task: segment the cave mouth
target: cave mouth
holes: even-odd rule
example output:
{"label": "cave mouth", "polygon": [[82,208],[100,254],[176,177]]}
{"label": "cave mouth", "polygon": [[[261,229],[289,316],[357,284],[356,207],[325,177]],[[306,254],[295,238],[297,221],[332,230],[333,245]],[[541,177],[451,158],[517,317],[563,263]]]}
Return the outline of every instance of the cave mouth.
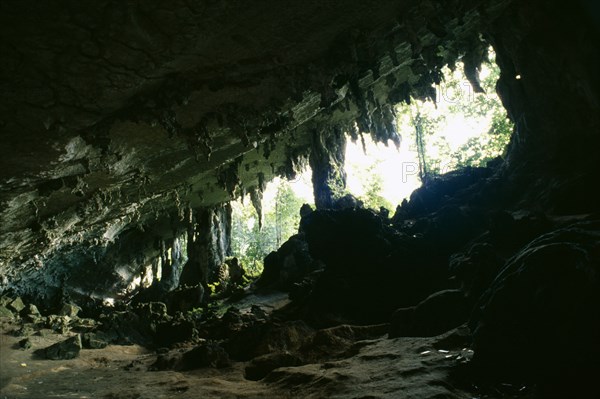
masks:
{"label": "cave mouth", "polygon": [[442,69],[443,79],[436,87],[435,98],[424,100],[412,98],[410,102],[395,105],[397,130],[402,139],[400,145],[395,147],[384,143],[375,143],[369,135],[362,136],[360,141],[347,141],[346,153],[347,191],[361,200],[366,206],[377,210],[383,207],[392,210],[429,179],[465,167],[481,167],[494,160],[503,161],[514,127],[496,91],[496,87],[500,74],[500,69],[495,61],[495,53],[490,46],[488,50],[488,59],[481,64],[478,81],[474,84],[467,79],[462,61]]}
{"label": "cave mouth", "polygon": [[[0,326],[3,332],[0,359],[0,395],[27,397],[78,395],[109,397],[197,396],[201,394],[237,397],[364,397],[366,393],[388,397],[598,397],[597,374],[600,356],[600,224],[594,183],[598,172],[598,53],[597,29],[580,3],[497,1],[356,2],[355,7],[324,7],[318,2],[246,5],[236,2],[206,4],[206,9],[142,7],[114,4],[114,12],[93,12],[49,5],[36,10],[24,4],[4,6],[7,60],[0,74],[7,77],[0,108],[0,125],[8,138],[0,190],[0,293]],[[303,208],[296,234],[266,256],[261,277],[249,282],[232,253],[232,200],[248,192],[261,221],[265,183],[275,176],[293,177],[303,163],[310,164],[316,210]],[[413,144],[417,156],[410,171],[422,185],[392,214],[359,206],[351,196],[343,207],[338,202],[348,190],[346,131],[357,141],[366,132],[376,141]],[[455,108],[464,88],[476,113],[481,111],[478,91],[489,92],[475,71],[491,43],[503,72],[496,88],[515,126],[506,159],[501,163],[505,143],[453,140],[434,113],[446,99]],[[434,91],[442,66],[462,55],[468,85]],[[149,352],[111,347],[132,343],[157,352]],[[114,306],[110,308],[96,300],[106,294]],[[54,367],[38,357],[66,362]],[[106,383],[101,389],[83,380]]]}
{"label": "cave mouth", "polygon": [[[501,163],[514,128],[496,92],[500,69],[495,62],[495,53],[490,46],[487,58],[480,66],[477,81],[471,82],[466,76],[462,61],[441,68],[442,80],[436,87],[436,97],[424,100],[414,98],[395,106],[397,131],[402,140],[398,144],[374,141],[370,132],[364,132],[355,140],[346,132],[343,168],[345,175],[345,186],[337,197],[352,196],[356,201],[347,204],[384,212],[389,215],[404,201],[410,199],[411,194],[425,183],[441,175],[467,167],[484,167],[493,160]],[[312,170],[308,164],[296,170],[296,176],[291,179],[276,177],[265,185],[260,203],[252,199],[252,194],[243,194],[232,203],[232,254],[240,259],[250,276],[262,273],[264,258],[270,253],[276,251],[292,236],[298,233],[300,218],[299,210],[304,203],[314,207],[311,178]]]}

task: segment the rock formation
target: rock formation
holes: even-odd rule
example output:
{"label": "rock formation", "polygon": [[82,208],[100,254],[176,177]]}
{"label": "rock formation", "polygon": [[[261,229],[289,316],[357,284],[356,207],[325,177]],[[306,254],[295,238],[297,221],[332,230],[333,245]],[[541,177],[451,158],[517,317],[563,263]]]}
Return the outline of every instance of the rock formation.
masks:
{"label": "rock formation", "polygon": [[[186,340],[196,347],[182,355],[162,353],[154,368],[184,370],[201,366],[227,367],[242,362],[248,380],[262,380],[278,394],[305,381],[307,396],[368,395],[348,389],[338,376],[371,361],[379,371],[406,361],[390,343],[407,342],[411,359],[429,355],[433,349],[418,351],[420,341],[441,350],[427,366],[449,378],[442,358],[446,353],[459,364],[454,375],[464,391],[431,382],[418,397],[469,397],[489,394],[503,377],[530,386],[539,397],[598,397],[593,378],[600,368],[598,286],[598,182],[600,137],[600,11],[592,1],[441,0],[282,1],[111,1],[79,2],[23,0],[0,3],[0,234],[0,321],[15,325],[21,351],[46,340],[42,337],[26,341],[38,329],[75,337],[40,350],[49,358],[72,358],[91,347],[136,343],[161,351]],[[502,72],[496,89],[515,127],[505,159],[488,167],[459,170],[426,183],[390,219],[343,197],[345,133],[354,141],[369,133],[377,142],[401,143],[395,128],[394,104],[434,97],[442,66],[463,62],[470,85],[479,92],[478,68],[492,45]],[[304,212],[299,234],[268,258],[261,286],[288,290],[293,301],[274,312],[243,302],[246,291],[227,289],[227,295],[242,298],[242,310],[211,308],[205,301],[231,251],[231,201],[249,192],[259,215],[265,184],[276,176],[291,178],[306,164],[311,164],[316,211]],[[386,392],[377,379],[358,381],[393,396],[413,374],[399,372]],[[466,322],[469,328],[439,335]],[[400,341],[383,341],[386,331]],[[528,396],[528,390],[502,393]]]}

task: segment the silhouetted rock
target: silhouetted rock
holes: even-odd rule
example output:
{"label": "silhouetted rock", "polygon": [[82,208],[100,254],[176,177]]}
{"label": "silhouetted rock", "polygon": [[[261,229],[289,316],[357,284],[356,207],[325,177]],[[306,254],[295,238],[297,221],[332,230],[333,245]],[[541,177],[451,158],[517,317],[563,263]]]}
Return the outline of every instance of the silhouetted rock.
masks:
{"label": "silhouetted rock", "polygon": [[202,344],[188,352],[185,353],[182,358],[181,370],[188,370],[205,367],[221,368],[230,366],[231,362],[227,353],[219,344],[209,342]]}
{"label": "silhouetted rock", "polygon": [[544,386],[554,386],[559,380],[566,390],[588,385],[593,382],[600,363],[600,267],[600,222],[585,222],[551,232],[534,240],[513,257],[482,297],[470,322],[474,335],[475,354],[474,363],[481,372],[496,379],[515,378],[534,380]]}
{"label": "silhouetted rock", "polygon": [[487,289],[504,265],[504,259],[498,255],[493,245],[486,243],[478,243],[473,245],[465,252],[457,253],[451,256],[449,263],[449,271],[461,284],[464,291],[472,300],[477,300],[482,293]]}
{"label": "silhouetted rock", "polygon": [[390,226],[388,221],[371,210],[354,208],[352,209],[315,211],[301,220],[311,256],[325,264],[324,270],[316,279],[310,292],[304,313],[307,317],[334,314],[361,323],[373,324],[387,321],[394,310],[401,307],[414,305],[433,292],[448,288],[447,275],[447,254],[421,244],[422,237],[410,236]]}
{"label": "silhouetted rock", "polygon": [[197,333],[194,323],[188,320],[179,320],[175,322],[169,321],[170,322],[161,323],[156,326],[156,332],[154,342],[154,344],[160,347],[169,347],[174,344],[192,340],[196,337]]}
{"label": "silhouetted rock", "polygon": [[397,310],[392,316],[389,337],[410,336],[419,336],[426,337],[439,335],[459,326],[467,321],[470,313],[471,309],[463,291],[459,290],[447,290],[434,293],[416,306]]}
{"label": "silhouetted rock", "polygon": [[264,270],[255,285],[262,288],[266,287],[288,291],[292,288],[294,284],[301,282],[305,276],[323,266],[311,257],[308,246],[302,233],[291,237],[275,252],[271,252],[264,260]]}
{"label": "silhouetted rock", "polygon": [[364,203],[360,200],[351,194],[347,194],[334,201],[332,209],[338,209],[338,210],[350,208],[364,208]]}

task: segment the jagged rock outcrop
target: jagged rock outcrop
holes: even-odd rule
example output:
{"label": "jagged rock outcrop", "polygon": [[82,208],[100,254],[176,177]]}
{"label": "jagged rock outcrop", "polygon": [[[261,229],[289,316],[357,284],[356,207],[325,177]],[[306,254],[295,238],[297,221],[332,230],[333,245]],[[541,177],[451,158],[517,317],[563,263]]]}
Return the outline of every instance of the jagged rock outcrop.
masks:
{"label": "jagged rock outcrop", "polygon": [[232,255],[231,248],[232,208],[228,203],[212,209],[201,209],[193,214],[189,227],[187,238],[187,251],[188,259],[183,268],[180,283],[192,286],[199,284],[205,286],[210,282],[218,281],[218,272],[227,257]]}

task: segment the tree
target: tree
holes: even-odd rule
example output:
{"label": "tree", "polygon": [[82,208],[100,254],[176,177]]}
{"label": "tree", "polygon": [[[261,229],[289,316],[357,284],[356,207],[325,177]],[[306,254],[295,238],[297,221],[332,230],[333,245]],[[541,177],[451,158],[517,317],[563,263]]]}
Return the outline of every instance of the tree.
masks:
{"label": "tree", "polygon": [[[239,258],[248,275],[259,275],[262,271],[264,258],[271,252],[278,249],[290,236],[297,233],[300,220],[299,210],[304,201],[293,190],[289,182],[281,179],[275,188],[276,192],[273,203],[263,203],[264,218],[261,229],[258,222],[258,215],[250,202],[236,201],[233,206],[232,251]],[[268,190],[274,188],[270,186]]]}
{"label": "tree", "polygon": [[[397,107],[399,131],[406,137],[411,137],[418,155],[421,180],[425,182],[428,176],[467,166],[483,166],[490,160],[503,154],[512,134],[513,126],[494,89],[500,73],[499,67],[494,63],[494,53],[490,50],[490,61],[483,64],[484,76],[481,83],[486,93],[475,93],[465,79],[463,67],[458,66],[454,72],[445,67],[444,74],[444,86],[438,89],[438,100],[443,100],[448,104],[443,113],[435,106],[415,100],[408,105],[404,104]],[[451,119],[460,114],[465,118],[489,120],[487,130],[478,135],[470,138],[454,152],[451,148],[448,138],[440,134],[446,122]]]}
{"label": "tree", "polygon": [[279,248],[289,237],[298,232],[300,217],[299,210],[303,204],[303,200],[295,194],[290,184],[286,181],[283,181],[277,188],[275,207],[271,216],[275,218],[276,240],[276,247]]}
{"label": "tree", "polygon": [[363,202],[365,207],[377,210],[383,207],[390,210],[395,209],[390,202],[382,196],[383,186],[383,178],[378,174],[376,170],[381,162],[381,160],[377,160],[363,170],[359,177],[364,187],[364,194],[357,197]]}

